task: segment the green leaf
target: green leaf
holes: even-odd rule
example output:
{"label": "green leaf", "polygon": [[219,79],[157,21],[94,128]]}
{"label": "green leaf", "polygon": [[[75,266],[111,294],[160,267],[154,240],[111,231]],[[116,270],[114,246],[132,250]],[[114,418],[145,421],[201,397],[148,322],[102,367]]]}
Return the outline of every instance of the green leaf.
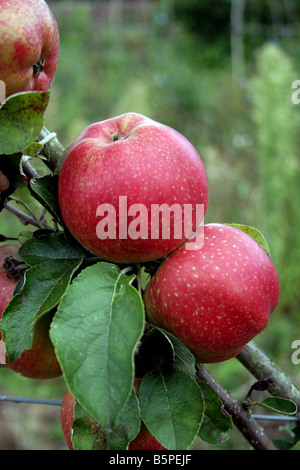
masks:
{"label": "green leaf", "polygon": [[172,368],[174,363],[174,350],[172,345],[166,336],[156,327],[151,327],[143,336],[137,352],[135,363],[136,376],[141,377],[151,370],[159,368],[168,369]]}
{"label": "green leaf", "polygon": [[232,417],[224,411],[218,396],[213,390],[201,382],[199,385],[203,393],[205,402],[205,410],[203,420],[200,427],[198,435],[202,440],[211,445],[218,445],[227,440],[230,436],[229,432],[233,427]]}
{"label": "green leaf", "polygon": [[59,234],[45,230],[37,230],[30,239],[27,240],[21,247],[19,251],[20,256],[30,267],[45,263],[46,260],[71,260],[84,258],[91,254],[83,248],[83,247],[72,240],[66,238],[64,234]]}
{"label": "green leaf", "polygon": [[18,240],[21,245],[25,243],[33,237],[33,233],[34,232],[25,230],[21,232],[20,232],[18,236]]}
{"label": "green leaf", "polygon": [[138,376],[142,376],[146,373],[158,367],[166,369],[174,367],[195,378],[195,357],[185,345],[176,337],[164,329],[151,325],[151,328],[143,338],[139,348],[138,359],[138,366],[142,369]]}
{"label": "green leaf", "polygon": [[129,396],[132,386],[134,371],[133,365],[135,349],[144,329],[144,305],[141,297],[137,290],[131,285],[134,276],[127,276],[116,265],[105,262],[100,262],[85,269],[76,277],[68,288],[58,308],[50,330],[50,334],[69,389],[86,411],[94,416],[97,421],[108,431],[112,430],[121,411]]}
{"label": "green leaf", "polygon": [[44,113],[48,105],[50,96],[49,92],[23,92],[12,96],[7,99],[0,108],[0,154],[10,155],[19,152],[30,145],[38,136],[43,126],[44,118]]}
{"label": "green leaf", "polygon": [[273,442],[278,449],[281,450],[285,451],[290,450],[294,450],[293,447],[293,443],[287,440],[281,439],[274,439]]}
{"label": "green leaf", "polygon": [[278,413],[286,415],[294,415],[297,411],[297,406],[295,402],[293,400],[280,397],[269,397],[267,398],[261,402],[257,403],[258,404],[263,407]]}
{"label": "green leaf", "polygon": [[264,250],[268,255],[269,256],[271,256],[269,246],[263,234],[257,229],[251,226],[249,226],[241,224],[225,224],[234,227],[246,233],[254,239]]}
{"label": "green leaf", "polygon": [[27,156],[32,157],[37,157],[43,160],[46,160],[46,157],[39,155],[39,152],[43,149],[43,145],[39,142],[32,142],[28,147],[22,150],[22,153]]}
{"label": "green leaf", "polygon": [[33,194],[36,198],[58,221],[62,221],[59,205],[58,198],[58,176],[47,175],[40,178],[36,178],[30,181],[30,186]]}
{"label": "green leaf", "polygon": [[96,420],[83,409],[76,400],[74,410],[74,421],[72,427],[73,432],[72,441],[74,449],[79,450],[126,450],[131,440],[135,438],[139,431],[140,425],[140,420],[138,402],[133,389],[129,398],[121,412],[116,422],[115,428],[110,432],[105,431]]}
{"label": "green leaf", "polygon": [[185,450],[189,448],[198,432],[203,417],[204,409],[204,401],[202,392],[195,381],[190,376],[179,370],[174,368],[167,373],[163,374],[159,371],[155,372],[150,372],[143,377],[139,389],[138,395],[142,419],[151,432],[163,446],[169,450]]}
{"label": "green leaf", "polygon": [[299,441],[291,447],[290,450],[294,450],[292,451],[297,450],[299,451],[300,449],[300,441]]}
{"label": "green leaf", "polygon": [[159,330],[167,339],[172,347],[174,356],[174,367],[184,372],[192,377],[195,377],[195,371],[196,361],[195,357],[189,349],[175,336],[171,333],[161,328]]}
{"label": "green leaf", "polygon": [[82,261],[77,259],[65,260],[49,259],[41,263],[28,269],[25,273],[24,278],[24,283],[20,292],[14,296],[5,310],[0,321],[0,327],[6,347],[6,352],[11,362],[19,358],[25,349],[31,348],[36,323],[43,315],[56,307],[60,300],[75,271],[79,266]]}

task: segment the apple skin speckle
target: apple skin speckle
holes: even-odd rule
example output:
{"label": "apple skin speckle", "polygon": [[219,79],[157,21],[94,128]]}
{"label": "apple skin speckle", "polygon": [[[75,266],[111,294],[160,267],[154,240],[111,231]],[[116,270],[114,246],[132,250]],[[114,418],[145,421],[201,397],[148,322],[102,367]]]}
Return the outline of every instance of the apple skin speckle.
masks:
{"label": "apple skin speckle", "polygon": [[186,250],[186,244],[182,245],[166,258],[147,286],[144,294],[144,298],[148,319],[153,324],[172,332],[193,352],[198,362],[205,363],[221,362],[237,355],[246,344],[266,328],[271,313],[276,309],[279,299],[279,282],[275,268],[269,256],[253,238],[237,228],[222,224],[206,224],[204,228],[204,244],[199,250]]}

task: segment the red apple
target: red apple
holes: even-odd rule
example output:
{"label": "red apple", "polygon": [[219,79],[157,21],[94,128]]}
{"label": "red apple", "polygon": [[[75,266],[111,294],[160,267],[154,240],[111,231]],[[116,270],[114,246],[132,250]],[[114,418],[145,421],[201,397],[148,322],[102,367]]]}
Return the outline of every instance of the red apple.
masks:
{"label": "red apple", "polygon": [[[74,419],[74,411],[75,399],[71,392],[67,389],[64,395],[61,408],[61,414],[60,414],[62,430],[69,450],[74,450],[73,444],[71,438],[71,432],[72,426]],[[128,450],[166,450],[156,439],[150,432],[142,421],[140,430],[138,434],[135,439],[131,441],[129,445]],[[105,433],[101,433],[101,429],[99,432],[99,439],[105,439]]]}
{"label": "red apple", "polygon": [[[49,336],[49,329],[53,314],[49,312],[37,322],[35,329],[33,340],[33,344],[30,350],[25,350],[19,359],[12,362],[6,357],[6,366],[26,377],[39,379],[54,378],[62,374],[60,366],[55,355],[54,348]],[[8,305],[13,296],[13,294],[19,279],[7,276],[9,275],[3,266],[5,259],[10,256],[19,260],[18,255],[19,245],[14,244],[4,245],[0,247],[0,319],[2,316],[3,312]],[[1,352],[5,348],[4,344],[1,340]],[[0,331],[0,340],[3,337]]]}
{"label": "red apple", "polygon": [[199,250],[186,250],[185,243],[164,260],[146,288],[144,298],[148,318],[150,323],[168,330],[180,339],[194,354],[198,362],[206,363],[221,362],[237,355],[249,341],[266,328],[270,313],[275,310],[279,300],[279,283],[275,268],[270,258],[259,244],[250,236],[237,228],[221,224],[209,224],[204,226],[204,244]]}
{"label": "red apple", "polygon": [[0,2],[0,80],[5,83],[6,91],[6,97],[18,92],[27,91],[47,91],[51,85],[57,69],[59,53],[59,33],[56,21],[46,2],[42,0],[6,0]]}
{"label": "red apple", "polygon": [[[208,200],[208,184],[204,165],[196,150],[188,140],[174,129],[136,113],[128,113],[89,126],[79,135],[69,148],[62,166],[59,179],[59,202],[63,219],[71,234],[88,250],[104,259],[122,264],[148,261],[163,257],[179,246],[201,223],[207,210]],[[187,208],[192,209],[190,223],[184,224],[184,215],[188,213]],[[158,208],[162,209],[163,216],[157,220]]]}
{"label": "red apple", "polygon": [[[18,251],[21,245],[15,244],[9,244],[0,246],[0,317],[12,298],[15,289],[19,279],[15,279],[8,277],[7,271],[5,270],[3,266],[5,258],[11,256],[14,258],[18,258]],[[0,332],[0,340],[2,337],[1,330]]]}
{"label": "red apple", "polygon": [[128,450],[132,451],[139,450],[156,450],[158,451],[167,450],[166,448],[162,446],[158,440],[156,439],[143,422],[141,422],[141,425],[140,430],[138,434],[130,443],[128,447]]}
{"label": "red apple", "polygon": [[31,349],[24,351],[19,359],[18,359],[10,363],[7,357],[7,365],[9,368],[25,377],[36,379],[47,379],[56,378],[62,375],[61,368],[56,356],[53,345],[49,336],[49,330],[53,315],[50,311],[38,321],[35,327],[33,341]]}
{"label": "red apple", "polygon": [[74,450],[73,444],[71,438],[71,432],[72,426],[74,419],[74,412],[75,398],[68,389],[67,389],[64,395],[61,407],[60,414],[61,427],[67,444],[69,450]]}

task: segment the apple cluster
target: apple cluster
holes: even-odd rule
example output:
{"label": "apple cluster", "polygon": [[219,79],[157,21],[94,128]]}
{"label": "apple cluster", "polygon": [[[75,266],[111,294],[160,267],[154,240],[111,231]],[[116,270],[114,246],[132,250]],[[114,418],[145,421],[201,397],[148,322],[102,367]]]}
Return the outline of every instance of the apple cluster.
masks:
{"label": "apple cluster", "polygon": [[[172,333],[190,349],[200,363],[221,362],[236,356],[244,346],[267,326],[270,313],[276,308],[279,298],[279,283],[275,268],[269,256],[256,240],[239,228],[226,224],[215,223],[207,224],[195,217],[197,205],[203,207],[202,215],[206,214],[209,196],[207,175],[202,161],[196,150],[186,138],[173,129],[142,115],[132,112],[90,125],[81,133],[69,148],[61,168],[58,191],[60,208],[64,222],[75,239],[92,253],[102,259],[119,264],[141,264],[156,260],[161,260],[159,268],[146,287],[143,297],[149,322]],[[130,237],[130,224],[141,225],[145,222],[143,216],[137,215],[140,207],[147,207],[149,215],[152,206],[172,208],[176,203],[184,209],[189,203],[194,209],[194,217],[188,237],[179,239],[174,236],[177,219],[169,212],[169,237],[163,238],[162,233],[166,219],[160,218],[159,237],[151,238],[153,220],[150,215],[147,220],[148,233],[143,232],[143,237]],[[105,220],[107,228],[106,237],[98,238],[97,233],[99,207],[115,207],[117,216],[112,219],[114,230],[110,230],[109,214]],[[122,216],[118,203],[120,196],[125,197],[131,208],[138,207],[137,211],[128,212],[126,229],[120,236],[119,223]]]}
{"label": "apple cluster", "polygon": [[[270,316],[279,302],[279,283],[275,268],[268,254],[254,238],[236,226],[222,223],[204,223],[209,201],[208,179],[202,159],[192,144],[175,129],[135,112],[128,113],[92,124],[83,130],[67,150],[59,175],[58,196],[60,211],[67,230],[79,244],[99,259],[120,265],[138,265],[142,268],[155,260],[159,268],[152,273],[143,293],[147,323],[166,329],[180,339],[200,363],[214,363],[227,360],[239,354],[248,342],[266,328]],[[24,91],[48,91],[57,69],[59,50],[59,36],[57,22],[44,0],[15,0],[0,3],[0,37],[7,47],[0,47],[0,80],[5,83],[7,96]],[[22,356],[11,364],[7,357],[7,366],[24,376],[38,378],[59,377],[62,372],[49,336],[49,326],[55,312],[49,312],[36,325],[32,348],[23,352]],[[17,261],[19,245],[13,244],[0,247],[0,317],[12,298],[20,280],[18,276],[9,275],[5,265],[10,257]],[[72,449],[70,437],[75,399],[67,389],[62,408],[61,421],[68,445]],[[164,449],[145,427],[141,427],[140,433],[130,445],[129,449]],[[151,217],[152,208],[159,209],[160,217]]]}

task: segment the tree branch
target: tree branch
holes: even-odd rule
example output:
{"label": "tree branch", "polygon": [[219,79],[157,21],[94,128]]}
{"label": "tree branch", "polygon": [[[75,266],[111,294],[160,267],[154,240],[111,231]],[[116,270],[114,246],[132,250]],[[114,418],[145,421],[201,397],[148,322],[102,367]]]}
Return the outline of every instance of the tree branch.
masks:
{"label": "tree branch", "polygon": [[300,390],[291,380],[260,348],[252,341],[247,344],[241,353],[236,357],[253,376],[259,380],[269,378],[273,379],[272,383],[268,389],[269,393],[275,396],[279,396],[284,398],[288,398],[294,401],[300,412]]}
{"label": "tree branch", "polygon": [[53,228],[47,225],[46,221],[41,220],[40,223],[32,217],[26,214],[13,206],[7,202],[5,202],[4,206],[6,210],[7,210],[18,217],[21,222],[25,225],[32,225],[38,228],[45,228],[53,230]]}
{"label": "tree branch", "polygon": [[260,427],[258,423],[254,420],[248,412],[242,408],[240,404],[220,385],[214,377],[206,370],[202,364],[198,364],[197,377],[216,392],[223,405],[225,410],[231,415],[234,423],[241,433],[255,450],[279,450],[273,443],[265,433],[263,428]]}
{"label": "tree branch", "polygon": [[31,164],[27,161],[23,161],[22,164],[22,168],[25,175],[30,179],[39,178],[40,176],[39,174]]}
{"label": "tree branch", "polygon": [[45,162],[49,169],[55,174],[59,174],[60,168],[64,157],[65,149],[58,139],[55,133],[50,133],[44,126],[39,136],[40,142],[44,144],[41,154],[47,158],[47,162]]}

